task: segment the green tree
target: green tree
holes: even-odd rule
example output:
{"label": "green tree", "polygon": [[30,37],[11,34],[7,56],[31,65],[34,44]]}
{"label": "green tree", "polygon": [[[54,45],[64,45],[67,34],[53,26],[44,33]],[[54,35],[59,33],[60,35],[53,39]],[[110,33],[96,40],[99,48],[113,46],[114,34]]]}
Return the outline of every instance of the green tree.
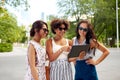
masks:
{"label": "green tree", "polygon": [[[82,14],[88,15],[87,16],[91,21],[94,26],[94,29],[97,36],[99,40],[106,43],[108,42],[108,38],[110,38],[111,36],[113,44],[115,44],[116,32],[116,0],[58,0],[57,2],[59,9],[60,12],[64,14],[64,15],[68,17],[68,16],[75,17],[77,22],[79,21]],[[118,0],[118,5],[120,8],[120,0]],[[119,35],[120,33],[120,26],[119,28]],[[72,33],[71,31],[73,30],[70,30],[71,34]],[[119,25],[120,23],[120,21],[119,21]],[[119,9],[118,12],[120,11]],[[119,14],[119,15],[120,16],[120,13]]]}
{"label": "green tree", "polygon": [[[96,12],[94,14],[94,22],[93,23],[95,27],[95,31],[98,37],[98,39],[105,39],[102,41],[105,41],[105,43],[108,43],[108,38],[112,38],[113,39],[109,42],[113,42],[109,45],[113,46],[115,44],[116,32],[116,1],[114,0],[108,0],[110,1],[106,0],[98,0],[100,1],[97,0],[96,3],[95,7],[96,5]],[[120,3],[120,0],[118,0],[119,1]]]}
{"label": "green tree", "polygon": [[69,39],[73,39],[71,38],[75,37],[76,33],[76,29],[77,25],[76,27],[76,21],[72,22],[70,22],[70,27],[67,32],[66,35],[66,37]]}
{"label": "green tree", "polygon": [[6,42],[11,43],[15,42],[18,38],[17,33],[18,35],[18,30],[17,32],[18,29],[17,22],[15,18],[12,14],[8,13],[8,11],[1,7],[0,8],[0,39],[2,39],[2,42]]}
{"label": "green tree", "polygon": [[14,42],[24,43],[26,43],[24,42],[28,39],[27,38],[26,34],[27,32],[24,25],[16,27],[16,31],[15,29],[16,34],[15,37],[16,37],[16,41]]}
{"label": "green tree", "polygon": [[94,0],[57,0],[57,3],[59,10],[60,13],[64,14],[64,16],[69,17],[69,16],[73,17],[73,15],[76,19],[76,21],[79,21],[82,14],[86,14],[87,16],[87,14],[92,15],[94,10]]}
{"label": "green tree", "polygon": [[94,4],[94,0],[57,0],[57,2],[58,8],[60,13],[62,13],[64,17],[62,18],[68,19],[68,17],[75,17],[75,21],[70,21],[70,28],[66,34],[66,37],[70,39],[72,39],[75,35],[76,34],[75,31],[77,24],[80,20],[82,14],[83,15],[84,14],[89,16],[93,16],[94,10],[95,12],[94,8],[95,8]]}

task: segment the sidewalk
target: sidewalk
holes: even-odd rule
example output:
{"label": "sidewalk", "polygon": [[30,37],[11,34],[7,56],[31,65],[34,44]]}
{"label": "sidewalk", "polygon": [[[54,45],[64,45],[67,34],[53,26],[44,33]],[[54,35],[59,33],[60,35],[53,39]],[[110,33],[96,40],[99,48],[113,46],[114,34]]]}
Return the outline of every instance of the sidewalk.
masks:
{"label": "sidewalk", "polygon": [[[110,53],[106,59],[98,65],[96,66],[98,73],[99,80],[120,80],[120,72],[119,74],[120,70],[120,61],[119,63],[120,59],[120,49],[114,48],[109,48],[110,52]],[[97,54],[96,57],[100,56],[101,55]]]}

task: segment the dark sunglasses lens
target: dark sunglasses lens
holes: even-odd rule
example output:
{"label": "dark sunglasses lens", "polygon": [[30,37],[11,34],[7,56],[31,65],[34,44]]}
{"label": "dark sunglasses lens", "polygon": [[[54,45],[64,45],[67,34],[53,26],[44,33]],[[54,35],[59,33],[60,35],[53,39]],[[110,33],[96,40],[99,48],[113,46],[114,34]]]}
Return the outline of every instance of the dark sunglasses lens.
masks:
{"label": "dark sunglasses lens", "polygon": [[80,27],[79,28],[79,29],[84,31],[87,32],[88,30],[88,29]]}
{"label": "dark sunglasses lens", "polygon": [[44,32],[49,32],[49,30],[48,29],[44,29],[43,28]]}
{"label": "dark sunglasses lens", "polygon": [[87,32],[88,30],[87,29],[83,29],[83,31]]}
{"label": "dark sunglasses lens", "polygon": [[83,30],[83,28],[81,27],[78,28],[81,30]]}
{"label": "dark sunglasses lens", "polygon": [[59,30],[62,31],[62,28],[59,27]]}
{"label": "dark sunglasses lens", "polygon": [[59,27],[59,29],[60,31],[65,30],[67,29],[65,28],[63,28]]}

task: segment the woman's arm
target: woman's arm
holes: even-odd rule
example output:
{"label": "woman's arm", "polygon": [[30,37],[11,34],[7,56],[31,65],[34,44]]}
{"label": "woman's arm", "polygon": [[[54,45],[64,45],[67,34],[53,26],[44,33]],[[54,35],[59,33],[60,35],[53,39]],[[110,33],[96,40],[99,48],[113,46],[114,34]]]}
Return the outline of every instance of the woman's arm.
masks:
{"label": "woman's arm", "polygon": [[52,48],[52,39],[48,39],[46,42],[46,51],[48,55],[50,61],[53,61],[57,59],[59,55],[63,52],[63,49],[62,48],[57,51],[58,52],[53,53]]}
{"label": "woman's arm", "polygon": [[89,64],[97,65],[98,64],[104,60],[109,54],[109,50],[103,45],[99,42],[97,40],[97,42],[92,40],[90,44],[91,44],[92,47],[94,47],[98,49],[102,52],[102,55],[95,61],[92,59],[87,60],[86,62]]}
{"label": "woman's arm", "polygon": [[69,44],[69,46],[72,46],[73,45],[73,41],[72,40],[68,40]]}
{"label": "woman's arm", "polygon": [[28,49],[28,61],[30,66],[32,77],[33,75],[34,80],[39,80],[38,75],[38,71],[36,67],[35,66],[35,55],[36,55],[34,47],[31,43]]}
{"label": "woman's arm", "polygon": [[108,56],[109,52],[109,51],[105,46],[98,42],[98,46],[95,47],[100,50],[100,52],[101,50],[103,54],[96,60],[96,64],[99,64],[101,62]]}
{"label": "woman's arm", "polygon": [[75,64],[76,63],[76,59],[78,58],[69,58],[68,60],[69,62],[73,62]]}

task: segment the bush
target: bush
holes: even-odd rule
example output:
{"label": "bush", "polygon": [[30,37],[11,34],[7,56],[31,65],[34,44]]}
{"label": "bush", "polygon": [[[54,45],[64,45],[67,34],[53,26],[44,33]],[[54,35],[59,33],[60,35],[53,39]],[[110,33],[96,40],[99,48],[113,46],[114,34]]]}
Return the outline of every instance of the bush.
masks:
{"label": "bush", "polygon": [[0,43],[0,52],[9,52],[13,50],[13,47],[12,43]]}
{"label": "bush", "polygon": [[[117,44],[116,44],[111,47],[115,47],[116,49],[117,45]],[[120,43],[119,46],[120,48]]]}

